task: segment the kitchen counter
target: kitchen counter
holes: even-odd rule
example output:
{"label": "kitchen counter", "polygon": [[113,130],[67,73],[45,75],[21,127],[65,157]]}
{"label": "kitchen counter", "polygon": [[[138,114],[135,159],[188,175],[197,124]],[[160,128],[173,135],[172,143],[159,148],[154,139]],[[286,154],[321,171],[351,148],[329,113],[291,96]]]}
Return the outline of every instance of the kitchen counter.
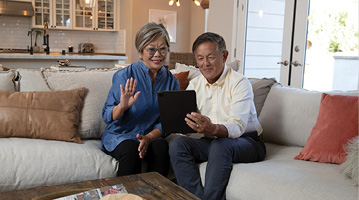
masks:
{"label": "kitchen counter", "polygon": [[22,68],[29,69],[34,69],[47,68],[53,65],[57,65],[57,60],[63,60],[68,59],[72,65],[78,65],[85,66],[88,68],[112,68],[116,64],[124,64],[127,57],[123,54],[110,54],[112,55],[97,53],[93,53],[89,54],[87,53],[83,54],[73,53],[69,53],[65,55],[62,55],[58,53],[52,53],[48,55],[44,53],[35,53],[31,56],[30,53],[0,53],[0,63],[5,67],[12,69]]}

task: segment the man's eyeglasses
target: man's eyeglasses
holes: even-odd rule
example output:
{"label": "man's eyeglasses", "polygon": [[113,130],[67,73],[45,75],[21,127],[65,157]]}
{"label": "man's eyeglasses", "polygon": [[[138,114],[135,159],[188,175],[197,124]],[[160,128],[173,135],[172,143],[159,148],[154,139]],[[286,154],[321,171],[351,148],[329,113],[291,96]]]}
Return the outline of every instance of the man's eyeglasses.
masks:
{"label": "man's eyeglasses", "polygon": [[169,49],[168,47],[162,47],[158,48],[148,48],[144,50],[146,50],[148,54],[152,56],[153,55],[158,51],[161,55],[163,55],[167,53],[168,53]]}

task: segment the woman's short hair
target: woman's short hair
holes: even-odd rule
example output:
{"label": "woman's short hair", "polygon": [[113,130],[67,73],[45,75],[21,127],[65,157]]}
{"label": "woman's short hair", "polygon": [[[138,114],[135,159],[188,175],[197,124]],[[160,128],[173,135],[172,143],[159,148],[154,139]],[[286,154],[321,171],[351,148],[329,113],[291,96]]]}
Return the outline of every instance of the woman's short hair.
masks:
{"label": "woman's short hair", "polygon": [[217,44],[217,49],[221,52],[225,51],[226,49],[226,45],[224,40],[223,37],[215,33],[209,32],[205,32],[207,33],[204,33],[199,36],[198,37],[193,44],[192,48],[192,52],[195,53],[195,51],[199,45],[205,42],[213,42]]}
{"label": "woman's short hair", "polygon": [[144,48],[151,42],[155,39],[159,37],[161,37],[165,38],[167,47],[169,47],[169,36],[167,31],[163,25],[162,24],[158,24],[154,22],[150,22],[141,27],[136,34],[135,42],[135,46],[138,52],[141,53],[142,53]]}

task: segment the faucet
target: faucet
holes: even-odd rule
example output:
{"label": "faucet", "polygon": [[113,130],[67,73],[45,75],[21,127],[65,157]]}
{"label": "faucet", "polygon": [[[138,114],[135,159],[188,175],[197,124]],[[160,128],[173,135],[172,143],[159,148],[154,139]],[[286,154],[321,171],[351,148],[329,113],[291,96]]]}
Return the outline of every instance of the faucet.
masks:
{"label": "faucet", "polygon": [[49,39],[49,35],[48,22],[44,22],[44,44],[42,45],[46,45],[46,46],[45,50],[46,54],[50,54]]}
{"label": "faucet", "polygon": [[32,40],[32,30],[28,31],[28,36],[30,36],[30,42],[31,40],[30,45],[30,55],[33,55],[33,51]]}

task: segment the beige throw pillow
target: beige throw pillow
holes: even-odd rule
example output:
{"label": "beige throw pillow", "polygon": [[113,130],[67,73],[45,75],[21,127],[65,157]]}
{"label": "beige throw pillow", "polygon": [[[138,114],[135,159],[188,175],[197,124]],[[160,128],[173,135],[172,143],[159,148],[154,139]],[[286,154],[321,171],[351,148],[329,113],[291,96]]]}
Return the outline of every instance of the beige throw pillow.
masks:
{"label": "beige throw pillow", "polygon": [[81,88],[77,89],[64,91],[36,92],[18,92],[0,91],[0,138],[17,137],[41,139],[66,141],[80,143],[81,141],[78,132],[78,128],[80,117],[80,112],[82,108],[85,95],[85,88]]}
{"label": "beige throw pillow", "polygon": [[0,71],[0,90],[13,91],[15,91],[15,84],[14,80],[16,76],[16,73],[14,71],[10,70],[8,71]]}
{"label": "beige throw pillow", "polygon": [[98,70],[78,72],[55,72],[44,70],[42,73],[47,83],[51,90],[67,90],[76,88],[81,87],[85,87],[88,92],[84,103],[84,107],[81,113],[81,117],[79,130],[81,139],[89,139],[93,138],[100,139],[107,125],[104,122],[102,118],[102,110],[110,89],[112,85],[112,80],[114,73],[118,70]]}

